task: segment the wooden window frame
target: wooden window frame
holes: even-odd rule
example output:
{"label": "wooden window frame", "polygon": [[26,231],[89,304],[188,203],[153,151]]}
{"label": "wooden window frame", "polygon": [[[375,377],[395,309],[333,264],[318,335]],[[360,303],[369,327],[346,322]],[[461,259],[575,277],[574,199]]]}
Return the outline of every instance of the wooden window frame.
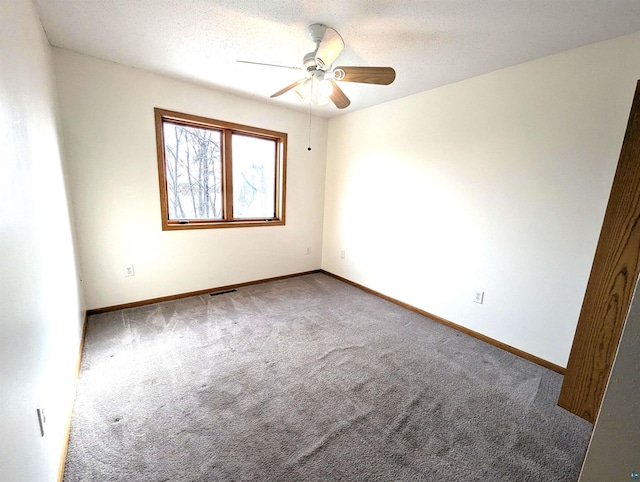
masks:
{"label": "wooden window frame", "polygon": [[[158,108],[154,108],[157,153],[162,223],[162,230],[175,230],[219,228],[285,225],[287,134],[280,132],[249,126]],[[199,219],[169,220],[168,189],[166,167],[164,133],[163,126],[165,121],[190,127],[203,128],[221,131],[222,135],[221,157],[222,171],[222,196],[223,200],[222,219]],[[233,134],[238,134],[276,141],[275,190],[275,198],[274,202],[275,214],[274,218],[246,219],[234,219],[232,215],[233,211],[233,185],[232,181],[233,159],[231,138]]]}

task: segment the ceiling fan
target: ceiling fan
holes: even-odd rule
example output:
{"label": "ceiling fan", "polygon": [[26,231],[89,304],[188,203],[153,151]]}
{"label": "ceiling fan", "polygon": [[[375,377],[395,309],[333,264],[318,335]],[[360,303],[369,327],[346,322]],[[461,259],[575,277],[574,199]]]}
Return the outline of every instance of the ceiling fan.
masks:
{"label": "ceiling fan", "polygon": [[332,101],[340,110],[350,106],[350,101],[335,81],[385,85],[389,85],[395,80],[396,74],[394,68],[387,67],[339,66],[331,67],[344,48],[344,42],[338,31],[319,23],[308,26],[308,34],[316,45],[315,50],[306,54],[303,58],[303,67],[295,67],[246,61],[237,61],[244,63],[292,69],[307,72],[304,77],[273,94],[271,98],[277,97],[291,90],[302,100],[314,105],[319,105]]}

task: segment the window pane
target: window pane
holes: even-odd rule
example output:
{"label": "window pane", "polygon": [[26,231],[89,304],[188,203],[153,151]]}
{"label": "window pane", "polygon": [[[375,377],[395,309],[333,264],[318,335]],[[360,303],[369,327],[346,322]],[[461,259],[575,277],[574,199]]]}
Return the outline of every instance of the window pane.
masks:
{"label": "window pane", "polygon": [[232,134],[232,148],[233,158],[232,162],[233,182],[233,217],[237,219],[270,219],[275,217],[275,185],[276,153],[277,145],[276,141],[237,134]]}
{"label": "window pane", "polygon": [[169,217],[170,220],[190,219],[222,219],[222,172],[220,151],[221,141],[221,131],[194,127],[164,122],[163,125]]}

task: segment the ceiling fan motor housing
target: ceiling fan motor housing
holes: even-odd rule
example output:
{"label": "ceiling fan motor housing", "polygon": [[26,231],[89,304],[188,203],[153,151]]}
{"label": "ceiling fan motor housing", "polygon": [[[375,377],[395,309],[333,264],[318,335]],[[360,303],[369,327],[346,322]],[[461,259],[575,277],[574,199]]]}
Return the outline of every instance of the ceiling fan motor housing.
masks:
{"label": "ceiling fan motor housing", "polygon": [[314,51],[315,52],[310,52],[306,54],[303,58],[303,63],[306,68],[308,71],[312,71],[317,69],[317,66],[315,56],[316,52]]}

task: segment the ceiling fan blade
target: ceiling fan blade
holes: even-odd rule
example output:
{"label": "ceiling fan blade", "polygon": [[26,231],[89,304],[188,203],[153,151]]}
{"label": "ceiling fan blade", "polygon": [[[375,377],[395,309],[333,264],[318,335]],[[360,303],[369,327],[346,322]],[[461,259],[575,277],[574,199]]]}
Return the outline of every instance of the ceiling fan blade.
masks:
{"label": "ceiling fan blade", "polygon": [[298,70],[303,71],[304,69],[300,67],[287,66],[283,65],[265,63],[257,62],[250,61],[236,60],[236,62],[241,63],[256,65],[272,67],[283,68],[294,70]]}
{"label": "ceiling fan blade", "polygon": [[316,63],[320,69],[326,69],[332,64],[344,49],[344,41],[338,32],[330,27],[326,27],[324,34],[315,54]]}
{"label": "ceiling fan blade", "polygon": [[332,84],[333,88],[330,98],[335,105],[340,109],[344,109],[350,105],[350,101],[348,98],[333,79],[329,79]]}
{"label": "ceiling fan blade", "polygon": [[277,97],[285,93],[303,83],[309,79],[305,77],[285,87],[279,91],[269,97],[273,98]]}
{"label": "ceiling fan blade", "polygon": [[333,69],[335,79],[341,81],[363,83],[385,85],[391,84],[396,79],[396,73],[394,69],[390,67],[365,67],[341,66]]}

